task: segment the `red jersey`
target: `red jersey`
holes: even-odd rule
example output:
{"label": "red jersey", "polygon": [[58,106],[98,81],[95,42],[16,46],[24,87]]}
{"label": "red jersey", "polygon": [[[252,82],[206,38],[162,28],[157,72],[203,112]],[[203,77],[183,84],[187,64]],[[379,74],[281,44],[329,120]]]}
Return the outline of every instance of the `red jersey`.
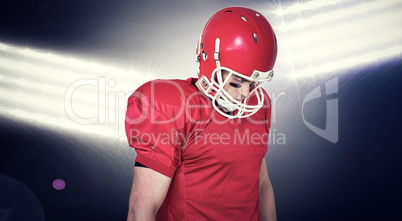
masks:
{"label": "red jersey", "polygon": [[194,84],[197,79],[185,80],[159,80],[148,82],[137,89],[129,99],[126,120],[126,132],[130,146],[135,148],[137,154],[136,161],[160,173],[172,178],[171,184],[164,202],[157,214],[157,220],[259,220],[259,176],[262,160],[267,152],[268,134],[270,127],[270,98],[265,94],[265,105],[253,115],[247,118],[237,119],[228,119],[217,112],[211,105],[211,100],[198,89]]}

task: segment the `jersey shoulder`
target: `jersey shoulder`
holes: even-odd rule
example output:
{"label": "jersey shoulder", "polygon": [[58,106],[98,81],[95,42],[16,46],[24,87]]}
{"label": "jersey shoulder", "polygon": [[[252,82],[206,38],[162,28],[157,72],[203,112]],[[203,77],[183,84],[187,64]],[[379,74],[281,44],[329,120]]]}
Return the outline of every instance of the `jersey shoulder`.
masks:
{"label": "jersey shoulder", "polygon": [[208,102],[209,100],[194,84],[196,79],[191,79],[184,80],[179,80],[175,79],[171,80],[155,80],[147,82],[138,88],[130,97],[128,101],[128,111],[130,112],[134,110],[131,106],[136,106],[135,112],[139,112],[145,117],[156,112],[164,116],[164,118],[174,120],[179,128],[180,128],[189,121],[199,121],[197,120],[208,118],[211,111],[211,106]]}
{"label": "jersey shoulder", "polygon": [[197,88],[189,82],[185,80],[171,79],[167,80],[159,79],[147,82],[142,85],[130,96],[129,100],[136,99],[140,99],[144,103],[151,106],[157,110],[163,106],[169,106],[179,108],[185,104],[185,100],[193,93],[197,93]]}

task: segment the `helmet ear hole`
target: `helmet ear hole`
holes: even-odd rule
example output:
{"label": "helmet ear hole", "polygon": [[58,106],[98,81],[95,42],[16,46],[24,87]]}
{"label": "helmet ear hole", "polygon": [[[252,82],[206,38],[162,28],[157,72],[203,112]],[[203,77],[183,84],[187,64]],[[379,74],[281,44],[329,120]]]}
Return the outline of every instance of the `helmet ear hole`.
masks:
{"label": "helmet ear hole", "polygon": [[253,40],[254,38],[255,43],[257,43],[257,36],[254,32],[252,35],[253,35]]}
{"label": "helmet ear hole", "polygon": [[202,55],[204,61],[207,60],[207,54],[204,50],[202,53],[203,57]]}

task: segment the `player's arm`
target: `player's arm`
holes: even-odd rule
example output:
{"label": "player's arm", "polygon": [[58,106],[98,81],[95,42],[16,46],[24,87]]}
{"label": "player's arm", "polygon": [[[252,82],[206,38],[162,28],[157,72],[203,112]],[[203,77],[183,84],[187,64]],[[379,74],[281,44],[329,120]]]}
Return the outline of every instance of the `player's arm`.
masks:
{"label": "player's arm", "polygon": [[268,174],[265,158],[262,161],[261,168],[259,176],[260,183],[259,192],[259,204],[260,210],[261,220],[268,221],[277,221],[274,193]]}
{"label": "player's arm", "polygon": [[172,179],[149,168],[134,166],[134,175],[132,187],[129,202],[129,209],[128,214],[127,221],[138,221],[136,220],[146,221],[155,220],[156,215],[166,196],[171,180]]}

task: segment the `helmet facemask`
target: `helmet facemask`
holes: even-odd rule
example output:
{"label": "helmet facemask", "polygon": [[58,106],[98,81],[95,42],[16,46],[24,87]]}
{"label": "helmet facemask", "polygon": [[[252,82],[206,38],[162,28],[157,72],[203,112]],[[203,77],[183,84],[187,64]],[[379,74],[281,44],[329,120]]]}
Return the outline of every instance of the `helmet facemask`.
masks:
{"label": "helmet facemask", "polygon": [[[212,99],[213,108],[222,115],[230,119],[237,118],[243,118],[248,117],[252,115],[258,111],[264,104],[264,94],[260,84],[263,82],[270,81],[272,78],[273,72],[272,70],[266,73],[255,71],[252,76],[254,77],[248,77],[228,68],[224,67],[217,67],[213,72],[211,76],[211,81],[204,75],[201,79],[201,84],[205,94]],[[229,92],[224,89],[225,85],[229,84],[229,79],[230,81],[232,75],[236,75],[238,77],[251,82],[252,87],[250,88],[249,95],[241,101],[239,101],[232,97]],[[223,71],[227,71],[229,73],[224,80],[223,78]],[[255,97],[254,101],[250,103],[250,98]],[[257,76],[268,76],[265,78],[260,78]]]}

